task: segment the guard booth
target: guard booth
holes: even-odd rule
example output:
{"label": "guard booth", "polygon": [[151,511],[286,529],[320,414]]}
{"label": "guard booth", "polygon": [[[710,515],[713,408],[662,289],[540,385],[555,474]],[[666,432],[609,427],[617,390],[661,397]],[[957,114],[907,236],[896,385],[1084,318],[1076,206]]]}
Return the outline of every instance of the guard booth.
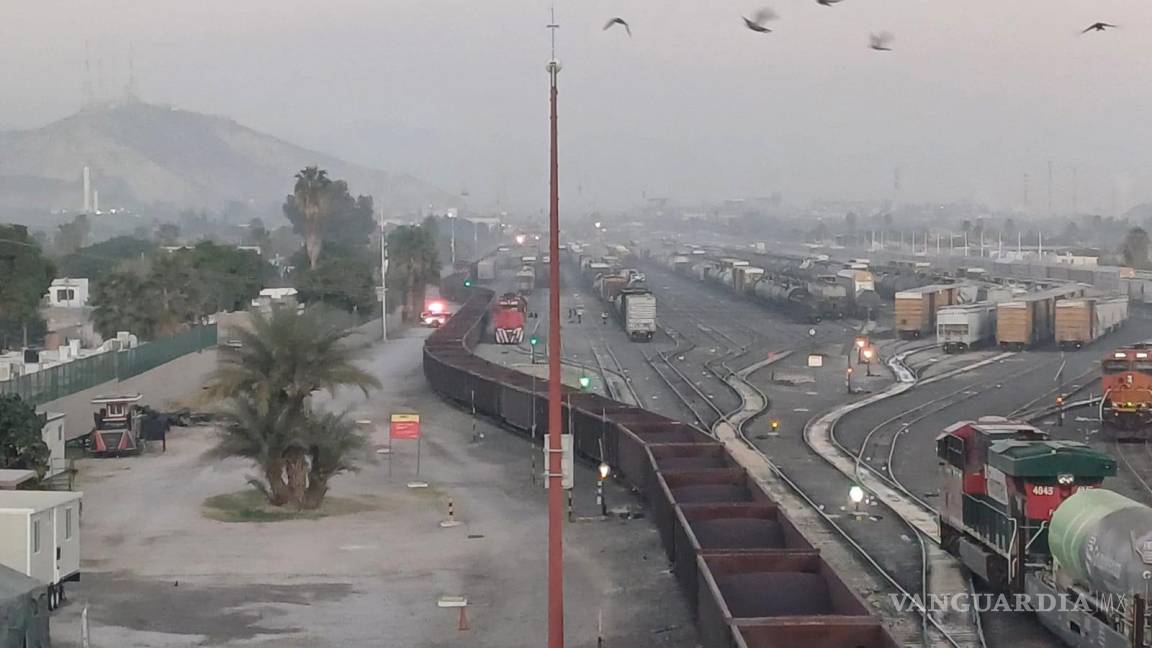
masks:
{"label": "guard booth", "polygon": [[89,452],[96,456],[116,456],[130,454],[139,454],[143,448],[140,438],[140,417],[138,404],[142,397],[139,393],[132,395],[120,395],[98,396],[91,401],[97,409],[93,414],[94,426],[89,438]]}

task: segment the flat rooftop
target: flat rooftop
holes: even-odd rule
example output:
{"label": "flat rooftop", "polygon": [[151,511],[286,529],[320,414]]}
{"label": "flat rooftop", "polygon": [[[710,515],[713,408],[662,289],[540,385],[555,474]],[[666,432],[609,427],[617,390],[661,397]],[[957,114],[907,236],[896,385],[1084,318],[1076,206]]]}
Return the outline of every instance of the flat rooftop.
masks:
{"label": "flat rooftop", "polygon": [[74,501],[79,501],[84,493],[77,491],[49,491],[13,490],[11,491],[0,491],[0,512],[10,512],[15,511],[36,512],[45,510]]}

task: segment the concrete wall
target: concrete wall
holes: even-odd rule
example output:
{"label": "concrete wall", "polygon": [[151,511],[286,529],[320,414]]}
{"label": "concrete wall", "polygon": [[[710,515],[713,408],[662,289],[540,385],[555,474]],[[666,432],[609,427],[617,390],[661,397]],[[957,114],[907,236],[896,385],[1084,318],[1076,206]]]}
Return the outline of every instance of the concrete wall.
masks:
{"label": "concrete wall", "polygon": [[206,377],[216,368],[217,354],[215,347],[200,352],[188,354],[161,366],[121,382],[110,381],[91,388],[44,404],[38,410],[42,412],[56,412],[66,414],[65,439],[70,440],[86,435],[91,431],[93,424],[91,399],[100,395],[123,393],[139,393],[143,395],[141,403],[163,410],[187,404],[188,394],[197,394]]}

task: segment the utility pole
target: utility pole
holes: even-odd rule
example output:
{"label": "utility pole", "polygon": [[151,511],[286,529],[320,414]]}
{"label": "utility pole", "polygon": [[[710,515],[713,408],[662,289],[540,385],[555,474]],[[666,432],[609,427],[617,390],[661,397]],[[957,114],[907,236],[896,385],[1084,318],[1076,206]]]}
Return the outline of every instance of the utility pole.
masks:
{"label": "utility pole", "polygon": [[1078,167],[1074,166],[1072,170],[1073,179],[1072,184],[1072,203],[1073,215],[1078,214]]}
{"label": "utility pole", "polygon": [[557,24],[553,5],[548,28],[551,32],[552,56],[547,66],[550,79],[550,172],[549,249],[551,259],[549,276],[548,411],[548,601],[548,648],[564,648],[563,553],[563,516],[564,502],[561,428],[562,424],[561,397],[561,357],[559,232],[558,143],[557,110],[558,94],[558,75],[561,69],[555,50]]}
{"label": "utility pole", "polygon": [[387,273],[388,267],[387,244],[387,239],[385,228],[384,210],[381,207],[380,216],[380,238],[381,300],[382,315],[381,319],[382,325],[382,342],[387,341],[388,329],[387,318],[388,314],[387,307]]}
{"label": "utility pole", "polygon": [[1048,214],[1050,217],[1053,213],[1053,196],[1052,192],[1053,188],[1053,167],[1052,162],[1050,159],[1048,162]]}

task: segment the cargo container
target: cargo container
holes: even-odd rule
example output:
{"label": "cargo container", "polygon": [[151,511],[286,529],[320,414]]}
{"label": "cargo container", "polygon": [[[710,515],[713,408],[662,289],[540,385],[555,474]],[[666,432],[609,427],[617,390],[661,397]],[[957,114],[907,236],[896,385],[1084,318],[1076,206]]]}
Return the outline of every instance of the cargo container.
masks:
{"label": "cargo container", "polygon": [[983,302],[974,304],[946,306],[937,310],[936,319],[937,342],[946,353],[965,351],[991,342],[995,339],[997,306],[993,303]]}
{"label": "cargo container", "polygon": [[480,260],[477,264],[476,275],[476,280],[479,282],[488,282],[495,279],[495,259],[490,257],[485,259]]}
{"label": "cargo container", "polygon": [[1078,349],[1119,328],[1128,319],[1128,296],[1112,296],[1062,300],[1056,303],[1055,318],[1055,336],[1057,344],[1066,349]]}
{"label": "cargo container", "polygon": [[535,272],[531,266],[525,266],[516,274],[516,289],[521,294],[527,295],[532,293],[535,285]]}
{"label": "cargo container", "polygon": [[1001,347],[1019,350],[1053,341],[1055,334],[1055,314],[1057,302],[1063,299],[1077,297],[1083,294],[1083,287],[1068,286],[1046,290],[1019,297],[1013,300],[999,303],[997,310],[997,342]]}
{"label": "cargo container", "polygon": [[933,331],[936,323],[936,312],[940,307],[952,305],[955,292],[955,285],[933,284],[914,289],[900,291],[895,294],[895,330],[900,337],[906,339],[918,338]]}
{"label": "cargo container", "polygon": [[630,288],[621,290],[612,300],[613,307],[617,314],[626,332],[633,341],[651,341],[656,331],[656,298],[647,288]]}
{"label": "cargo container", "polygon": [[593,284],[594,289],[600,298],[609,303],[626,285],[626,280],[624,276],[617,274],[603,274],[596,279]]}
{"label": "cargo container", "polygon": [[745,293],[765,272],[763,268],[746,266],[744,267],[735,267],[732,277],[732,289],[739,294]]}
{"label": "cargo container", "polygon": [[16,491],[0,491],[0,563],[48,585],[50,610],[56,608],[64,596],[64,583],[80,579],[80,513],[82,493],[62,491]]}

